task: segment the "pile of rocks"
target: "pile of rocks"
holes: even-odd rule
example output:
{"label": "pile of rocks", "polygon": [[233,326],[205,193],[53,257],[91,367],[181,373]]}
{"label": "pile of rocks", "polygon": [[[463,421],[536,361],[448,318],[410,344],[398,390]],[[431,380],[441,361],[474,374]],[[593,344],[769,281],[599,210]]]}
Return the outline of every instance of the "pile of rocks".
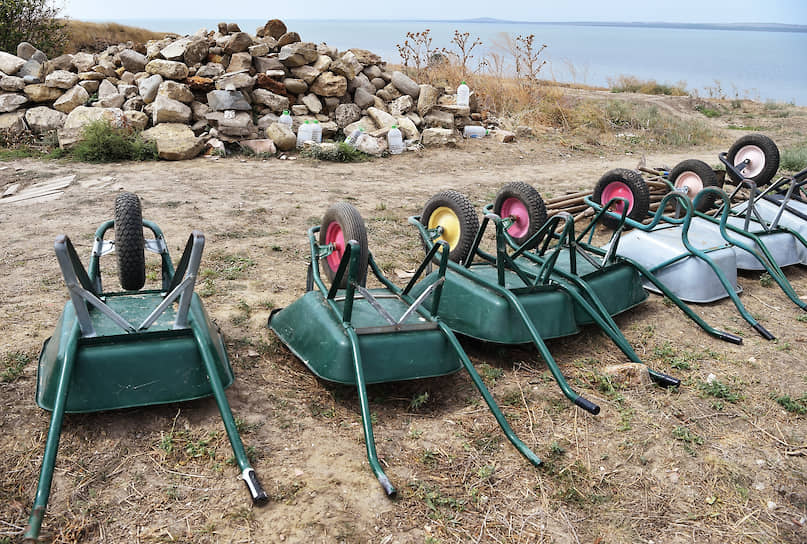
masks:
{"label": "pile of rocks", "polygon": [[[118,126],[132,126],[156,142],[161,158],[178,160],[196,156],[207,145],[238,141],[265,152],[294,150],[297,126],[308,120],[320,122],[324,139],[350,133],[360,126],[369,137],[362,138],[360,150],[377,155],[386,149],[386,134],[395,123],[408,141],[431,145],[455,143],[463,126],[481,122],[472,94],[471,107],[457,107],[455,96],[445,88],[418,84],[401,71],[389,71],[380,57],[366,50],[352,49],[342,52],[329,45],[303,42],[297,33],[288,31],[283,22],[274,18],[253,35],[241,31],[237,25],[220,23],[217,31],[202,30],[191,36],[174,36],[140,46],[129,43],[111,46],[98,55],[84,52],[50,59],[28,43],[20,43],[15,54],[0,52],[0,130],[46,132],[57,131],[61,148],[77,143],[84,125],[100,118]],[[293,115],[292,130],[276,121],[285,109]]]}

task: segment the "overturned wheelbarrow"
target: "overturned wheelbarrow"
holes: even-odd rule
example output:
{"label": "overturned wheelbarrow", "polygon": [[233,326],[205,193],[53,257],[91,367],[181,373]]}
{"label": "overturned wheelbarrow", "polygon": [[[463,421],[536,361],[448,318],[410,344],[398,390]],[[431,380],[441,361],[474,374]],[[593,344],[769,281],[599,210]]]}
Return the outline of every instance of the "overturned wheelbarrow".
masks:
{"label": "overturned wheelbarrow", "polygon": [[[107,221],[97,229],[88,270],[84,269],[69,238],[63,234],[55,241],[55,252],[70,295],[52,337],[46,340],[39,358],[36,399],[38,405],[52,413],[35,500],[24,538],[28,541],[37,541],[47,505],[64,414],[93,412],[178,402],[214,396],[242,476],[254,502],[265,503],[268,498],[248,460],[224,391],[234,379],[221,334],[208,317],[194,289],[205,240],[201,232],[193,231],[175,270],[162,231],[154,222],[143,220],[138,196],[122,192],[115,200],[115,219]],[[119,279],[124,292],[104,292],[99,258],[112,252],[117,254]],[[145,282],[145,249],[161,255],[162,281],[160,289],[142,289]],[[114,227],[115,241],[104,241],[105,234]],[[153,232],[154,239],[144,240],[143,227]]]}
{"label": "overturned wheelbarrow", "polygon": [[[578,333],[582,325],[597,324],[633,362],[641,362],[611,317],[642,303],[646,296],[637,270],[621,262],[612,261],[602,266],[577,244],[572,215],[559,213],[548,220],[539,194],[527,184],[517,182],[506,185],[499,193],[493,208],[489,207],[481,225],[469,200],[457,191],[442,191],[427,202],[421,215],[408,220],[417,227],[424,245],[429,251],[437,241],[446,242],[451,248],[442,301],[437,315],[456,332],[485,341],[503,344],[534,343],[564,395],[580,407],[593,414],[599,413],[599,406],[575,392],[567,382],[545,343],[545,339],[568,336]],[[489,254],[479,247],[490,222],[495,225],[496,255]],[[676,386],[680,380],[650,369],[650,377],[661,385]],[[425,302],[433,312],[433,299],[427,298]]]}
{"label": "overturned wheelbarrow", "polygon": [[[394,497],[397,491],[384,472],[377,457],[366,385],[441,376],[465,369],[509,440],[532,464],[538,465],[541,461],[514,433],[450,328],[434,317],[439,310],[448,260],[448,244],[434,244],[408,284],[402,290],[383,275],[368,249],[364,223],[358,211],[348,203],[337,203],[326,212],[321,226],[310,228],[308,232],[311,254],[306,294],[287,307],[274,310],[269,317],[269,326],[286,346],[318,377],[328,381],[357,386],[367,455],[370,466],[388,496]],[[433,258],[439,261],[439,270],[422,281],[418,281]],[[383,287],[367,289],[366,284],[368,267]],[[320,274],[321,263],[332,284],[328,289]],[[427,296],[434,301],[431,312],[422,305]],[[416,298],[413,293],[416,285],[420,292]]]}

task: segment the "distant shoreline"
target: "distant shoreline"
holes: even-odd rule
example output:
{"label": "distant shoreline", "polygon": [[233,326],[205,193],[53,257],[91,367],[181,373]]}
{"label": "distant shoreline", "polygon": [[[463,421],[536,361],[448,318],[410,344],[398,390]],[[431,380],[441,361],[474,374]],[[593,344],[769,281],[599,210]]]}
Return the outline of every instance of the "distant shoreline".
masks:
{"label": "distant shoreline", "polygon": [[[452,20],[432,19],[288,19],[289,22],[299,21],[322,22],[337,22],[341,23],[358,22],[399,23],[403,22],[424,23],[463,23],[486,24],[523,24],[548,26],[618,27],[625,28],[650,28],[696,30],[754,31],[768,32],[807,33],[807,25],[798,25],[774,23],[687,23],[665,22],[634,22],[566,21],[528,21],[504,20],[489,18],[477,18],[473,19]],[[189,19],[164,18],[166,19],[133,18],[115,20],[123,24],[129,21],[145,22],[150,20],[166,22],[171,20],[184,21]],[[254,19],[241,17],[229,17],[229,19]],[[82,19],[92,21],[103,21],[100,19]]]}

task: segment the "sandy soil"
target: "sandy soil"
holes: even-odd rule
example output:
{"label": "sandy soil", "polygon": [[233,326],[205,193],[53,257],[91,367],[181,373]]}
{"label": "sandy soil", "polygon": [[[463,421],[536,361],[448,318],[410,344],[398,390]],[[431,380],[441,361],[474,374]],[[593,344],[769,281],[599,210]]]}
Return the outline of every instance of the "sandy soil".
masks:
{"label": "sandy soil", "polygon": [[[552,135],[505,145],[484,141],[357,164],[332,164],[307,160],[197,159],[189,162],[98,165],[27,160],[0,163],[0,176],[26,184],[71,173],[77,180],[59,199],[35,204],[0,205],[0,308],[2,369],[24,359],[21,377],[0,383],[0,542],[17,542],[34,494],[50,415],[35,406],[36,360],[41,343],[51,334],[67,295],[51,247],[57,234],[68,233],[83,259],[89,252],[95,227],[110,217],[115,193],[124,188],[141,196],[145,216],[162,226],[175,259],[192,227],[204,231],[208,241],[197,291],[225,335],[237,380],[227,393],[257,470],[272,500],[264,509],[251,507],[212,399],[159,407],[66,417],[44,532],[57,542],[367,542],[385,543],[488,542],[720,542],[807,542],[807,427],[804,416],[787,412],[771,397],[807,394],[806,335],[801,313],[779,290],[762,286],[758,274],[742,274],[743,302],[779,340],[769,343],[754,334],[727,300],[697,308],[714,325],[745,337],[743,347],[713,340],[656,295],[616,321],[647,364],[683,378],[679,390],[607,387],[598,370],[626,359],[594,328],[548,345],[575,387],[602,406],[600,416],[589,416],[564,400],[533,347],[502,348],[471,341],[462,341],[516,431],[546,462],[533,468],[506,441],[465,374],[369,388],[378,449],[387,473],[400,490],[398,500],[387,500],[366,463],[355,390],[318,381],[265,327],[270,308],[286,306],[303,293],[308,252],[305,232],[333,201],[348,200],[363,213],[375,259],[393,279],[412,268],[421,256],[419,240],[407,221],[433,193],[449,187],[466,193],[481,209],[508,180],[531,182],[546,198],[592,187],[608,168],[634,167],[644,154],[648,165],[672,165],[688,157],[712,163],[742,132],[724,130],[714,147],[653,151],[632,145],[577,148]],[[806,114],[796,108],[788,118],[763,117],[761,106],[753,123],[766,126],[781,144],[803,139]],[[701,387],[712,373],[738,398],[715,398]],[[797,266],[787,272],[798,293],[807,293],[807,271]],[[117,286],[112,262],[104,275],[111,288]],[[157,273],[156,261],[149,259],[148,272]]]}

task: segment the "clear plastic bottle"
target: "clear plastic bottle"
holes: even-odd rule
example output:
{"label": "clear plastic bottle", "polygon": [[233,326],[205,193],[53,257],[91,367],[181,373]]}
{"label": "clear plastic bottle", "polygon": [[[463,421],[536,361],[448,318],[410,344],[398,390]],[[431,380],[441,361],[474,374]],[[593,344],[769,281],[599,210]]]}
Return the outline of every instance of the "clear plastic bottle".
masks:
{"label": "clear plastic bottle", "polygon": [[463,128],[463,138],[480,138],[484,137],[489,134],[488,130],[481,126],[468,125]]}
{"label": "clear plastic bottle", "polygon": [[288,110],[284,110],[278,120],[279,124],[287,126],[290,129],[292,129],[293,121],[289,111]]}
{"label": "clear plastic bottle", "polygon": [[387,135],[388,146],[390,154],[400,154],[404,151],[404,147],[402,135],[401,131],[398,129],[397,125],[392,125],[392,126]]}
{"label": "clear plastic bottle", "polygon": [[457,88],[456,103],[457,106],[468,107],[469,105],[470,90],[468,86],[464,80]]}
{"label": "clear plastic bottle", "polygon": [[356,128],[348,137],[345,142],[355,150],[360,140],[364,133],[363,128]]}
{"label": "clear plastic bottle", "polygon": [[302,147],[304,142],[312,139],[312,126],[309,120],[307,120],[302,124],[300,125],[298,129],[296,147],[298,148]]}
{"label": "clear plastic bottle", "polygon": [[311,140],[318,144],[322,142],[322,127],[318,120],[314,120],[312,123],[312,133]]}

